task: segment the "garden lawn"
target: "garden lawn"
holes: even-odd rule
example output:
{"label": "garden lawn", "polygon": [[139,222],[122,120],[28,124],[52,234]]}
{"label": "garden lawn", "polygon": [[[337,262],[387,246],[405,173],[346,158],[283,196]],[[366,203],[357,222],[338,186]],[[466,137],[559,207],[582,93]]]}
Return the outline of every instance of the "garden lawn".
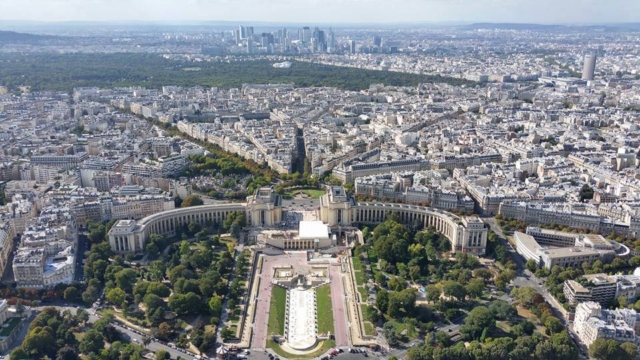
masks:
{"label": "garden lawn", "polygon": [[366,321],[365,320],[364,325],[365,334],[371,336],[376,335],[377,331],[376,333],[375,327],[368,321]]}
{"label": "garden lawn", "polygon": [[268,326],[268,334],[284,335],[284,329],[286,306],[286,290],[279,286],[274,286],[272,290],[272,295],[271,299]]}
{"label": "garden lawn", "polygon": [[357,271],[363,271],[363,268],[361,260],[359,257],[354,257],[352,258],[353,266],[354,270]]}
{"label": "garden lawn", "polygon": [[360,286],[364,285],[365,281],[365,277],[363,272],[361,271],[355,271],[354,273],[355,275],[356,283],[359,287]]}
{"label": "garden lawn", "polygon": [[325,285],[320,287],[316,291],[317,307],[318,329],[318,333],[321,334],[334,333],[333,312],[331,296],[331,290],[329,285]]}

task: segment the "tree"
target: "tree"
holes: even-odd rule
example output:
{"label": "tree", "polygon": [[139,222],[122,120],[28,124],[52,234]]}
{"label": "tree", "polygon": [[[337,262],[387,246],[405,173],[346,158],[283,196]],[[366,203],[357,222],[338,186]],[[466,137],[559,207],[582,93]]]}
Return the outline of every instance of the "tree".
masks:
{"label": "tree", "polygon": [[618,307],[622,308],[626,308],[628,304],[628,302],[627,297],[623,296],[619,296],[617,299],[618,305]]}
{"label": "tree", "polygon": [[236,223],[233,223],[229,228],[229,232],[231,235],[232,236],[237,239],[240,237],[241,229],[240,225]]}
{"label": "tree", "polygon": [[169,299],[168,304],[169,308],[178,314],[181,315],[198,312],[201,307],[202,303],[201,297],[196,294],[192,292],[185,294],[173,294]]}
{"label": "tree", "polygon": [[441,288],[435,285],[431,284],[425,287],[426,295],[427,300],[431,302],[435,302],[439,300],[441,295]]}
{"label": "tree", "polygon": [[629,260],[629,265],[633,266],[634,267],[639,267],[640,265],[640,256],[635,256],[630,259]]}
{"label": "tree", "polygon": [[553,316],[548,316],[545,322],[546,329],[547,328],[550,333],[551,334],[560,332],[564,330],[564,326],[562,324],[559,319]]}
{"label": "tree", "polygon": [[110,343],[113,343],[121,340],[121,334],[114,326],[109,324],[109,325],[105,326],[104,330],[105,331],[101,332],[105,340]]}
{"label": "tree", "polygon": [[104,348],[104,341],[103,336],[99,332],[94,329],[89,329],[85,334],[85,335],[80,343],[79,348],[80,352],[87,355],[94,353],[98,354],[97,353]]}
{"label": "tree", "polygon": [[82,298],[85,303],[92,303],[96,301],[98,297],[99,293],[99,291],[97,287],[89,285],[82,295]]}
{"label": "tree", "polygon": [[171,336],[173,332],[172,326],[165,322],[162,322],[158,327],[156,337],[166,340],[168,340]]}
{"label": "tree", "polygon": [[211,314],[215,316],[219,316],[222,310],[222,300],[219,296],[215,295],[213,296],[212,296],[208,304]]}
{"label": "tree", "polygon": [[72,302],[77,300],[79,293],[77,288],[73,286],[68,286],[64,291],[63,295],[64,299],[68,301],[72,301]]}
{"label": "tree", "polygon": [[618,350],[618,344],[616,340],[610,339],[599,338],[594,341],[589,347],[589,355],[594,358],[598,360],[605,360],[612,359]]}
{"label": "tree", "polygon": [[435,340],[438,345],[443,348],[448,346],[450,341],[449,336],[448,334],[442,331],[438,331],[435,335]]}
{"label": "tree", "polygon": [[144,296],[143,302],[147,308],[147,312],[152,312],[159,307],[162,307],[163,303],[164,303],[162,299],[157,295],[152,293],[150,293]]}
{"label": "tree", "polygon": [[443,292],[445,296],[452,297],[459,301],[463,301],[466,298],[467,292],[464,286],[457,282],[453,281],[447,281],[443,286]]}
{"label": "tree", "polygon": [[398,343],[398,336],[397,331],[395,327],[392,323],[388,322],[384,324],[383,328],[385,337],[387,341],[390,346],[396,346]]}
{"label": "tree", "polygon": [[166,266],[163,261],[157,260],[151,263],[150,271],[152,280],[157,281],[162,281],[166,273]]}
{"label": "tree", "polygon": [[465,287],[466,293],[470,296],[474,298],[478,298],[481,297],[484,292],[485,288],[485,285],[483,280],[479,279],[471,279],[467,285]]}
{"label": "tree", "polygon": [[83,309],[78,309],[76,315],[77,318],[80,322],[85,323],[89,320],[89,315],[87,311]]}
{"label": "tree", "polygon": [[65,346],[59,349],[56,354],[56,360],[78,360],[79,358],[77,354],[77,352],[72,346],[66,345]]}
{"label": "tree", "polygon": [[537,268],[537,264],[534,259],[531,259],[527,260],[525,265],[529,271],[534,272]]}
{"label": "tree", "polygon": [[199,232],[202,228],[202,226],[198,223],[194,221],[190,221],[188,225],[188,232],[192,235],[193,235]]}
{"label": "tree", "polygon": [[512,332],[517,336],[532,335],[535,330],[535,324],[527,320],[523,320],[525,321],[522,321],[518,324],[512,327]]}
{"label": "tree", "polygon": [[630,342],[625,342],[621,344],[620,345],[620,351],[624,359],[636,359],[638,355],[638,352],[637,347],[634,343]]}
{"label": "tree", "polygon": [[115,281],[118,287],[119,287],[127,293],[131,293],[134,285],[138,277],[136,272],[132,269],[127,268],[121,270],[115,274]]}
{"label": "tree", "polygon": [[460,331],[466,338],[471,340],[480,338],[479,337],[486,328],[488,333],[495,329],[495,318],[489,309],[483,306],[478,306],[471,311],[465,320],[465,323],[460,327]]}
{"label": "tree", "polygon": [[113,288],[108,291],[105,295],[106,298],[108,302],[114,305],[119,306],[123,303],[126,298],[126,294],[122,289],[118,288]]}
{"label": "tree", "polygon": [[579,193],[580,202],[581,201],[593,199],[594,193],[593,189],[587,184],[584,184],[581,189]]}
{"label": "tree", "polygon": [[501,320],[509,320],[516,316],[517,312],[515,308],[510,304],[504,301],[500,300],[496,300],[491,303],[488,308],[496,319]]}
{"label": "tree", "polygon": [[157,350],[155,354],[156,360],[170,360],[170,355],[167,351],[163,350]]}
{"label": "tree", "polygon": [[147,317],[150,322],[154,325],[156,325],[160,323],[164,320],[164,314],[165,312],[163,307],[158,307],[154,309],[147,309]]}
{"label": "tree", "polygon": [[195,195],[189,195],[182,201],[181,206],[183,208],[195,206],[203,205],[203,201],[202,200],[199,196]]}
{"label": "tree", "polygon": [[19,360],[30,359],[30,356],[24,351],[22,347],[18,347],[11,351],[10,355],[10,359],[15,359]]}
{"label": "tree", "polygon": [[23,341],[22,348],[29,356],[28,358],[39,358],[48,354],[55,355],[56,350],[56,346],[51,327],[41,327],[37,326],[32,328]]}
{"label": "tree", "polygon": [[493,273],[489,270],[485,268],[474,269],[473,274],[474,276],[482,279],[486,281],[487,281],[493,278]]}
{"label": "tree", "polygon": [[543,300],[542,296],[533,288],[529,286],[523,286],[525,287],[514,288],[511,292],[511,296],[517,299],[522,306],[529,308],[542,302]]}
{"label": "tree", "polygon": [[389,300],[389,294],[387,290],[383,289],[382,289],[377,292],[376,297],[376,307],[382,312],[386,313],[388,308]]}

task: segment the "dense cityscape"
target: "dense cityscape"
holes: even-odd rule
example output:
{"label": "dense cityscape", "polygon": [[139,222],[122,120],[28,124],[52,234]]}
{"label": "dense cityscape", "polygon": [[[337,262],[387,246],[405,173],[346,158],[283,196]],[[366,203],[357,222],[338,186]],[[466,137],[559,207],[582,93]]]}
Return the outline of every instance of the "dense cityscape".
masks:
{"label": "dense cityscape", "polygon": [[371,26],[241,23],[159,26],[117,24],[100,26],[0,23],[0,353],[11,359],[346,359],[364,358],[423,360],[466,359],[639,359],[640,331],[640,27],[633,25],[574,25],[495,24]]}

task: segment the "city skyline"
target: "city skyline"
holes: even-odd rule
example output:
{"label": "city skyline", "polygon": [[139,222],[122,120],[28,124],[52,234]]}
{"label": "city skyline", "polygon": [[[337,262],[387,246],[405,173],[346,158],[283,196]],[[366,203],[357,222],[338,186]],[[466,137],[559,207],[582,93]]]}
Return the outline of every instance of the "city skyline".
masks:
{"label": "city skyline", "polygon": [[401,6],[389,7],[387,2],[380,0],[307,0],[303,1],[281,0],[262,2],[251,0],[218,0],[211,2],[200,0],[188,0],[180,3],[170,0],[153,1],[149,0],[116,1],[94,0],[55,0],[51,1],[37,0],[7,0],[0,7],[0,20],[59,21],[132,21],[157,22],[195,22],[200,21],[265,22],[356,24],[360,23],[375,24],[449,22],[501,22],[555,24],[593,24],[640,22],[640,3],[629,0],[614,0],[606,2],[599,0],[587,0],[581,3],[580,12],[575,9],[575,2],[568,0],[542,0],[534,3],[520,0],[454,0],[450,1],[438,0],[413,0],[403,1]]}

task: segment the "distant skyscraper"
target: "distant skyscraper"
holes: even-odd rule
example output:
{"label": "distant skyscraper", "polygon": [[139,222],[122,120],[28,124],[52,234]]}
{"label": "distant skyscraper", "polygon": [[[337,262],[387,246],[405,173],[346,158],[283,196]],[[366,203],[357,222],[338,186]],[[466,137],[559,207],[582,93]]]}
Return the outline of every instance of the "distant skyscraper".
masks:
{"label": "distant skyscraper", "polygon": [[253,54],[253,40],[249,38],[248,40],[247,38],[247,54]]}
{"label": "distant skyscraper", "polygon": [[236,30],[235,32],[236,40],[236,44],[240,45],[242,41],[241,31],[240,30]]}
{"label": "distant skyscraper", "polygon": [[240,25],[238,29],[240,38],[242,39],[246,38],[246,30],[244,26]]}
{"label": "distant skyscraper", "polygon": [[326,49],[327,42],[326,41],[325,32],[317,28],[314,32],[314,37],[316,40],[316,47],[313,51],[320,52],[324,52]]}
{"label": "distant skyscraper", "polygon": [[582,75],[582,79],[585,80],[593,80],[595,71],[596,61],[597,57],[595,53],[589,53],[584,55],[584,62]]}
{"label": "distant skyscraper", "polygon": [[350,43],[350,52],[351,54],[355,54],[356,52],[356,44],[355,40],[351,40]]}
{"label": "distant skyscraper", "polygon": [[327,52],[331,53],[335,52],[336,44],[335,39],[335,35],[332,30],[329,30],[327,42]]}
{"label": "distant skyscraper", "polygon": [[252,27],[246,27],[246,32],[245,30],[246,36],[247,38],[251,38],[253,36],[254,32],[254,28]]}
{"label": "distant skyscraper", "polygon": [[379,47],[380,47],[382,42],[381,41],[381,37],[379,36],[374,36],[374,46]]}
{"label": "distant skyscraper", "polygon": [[302,42],[307,43],[309,43],[311,40],[311,31],[309,27],[303,27],[302,32],[303,37],[302,38]]}

